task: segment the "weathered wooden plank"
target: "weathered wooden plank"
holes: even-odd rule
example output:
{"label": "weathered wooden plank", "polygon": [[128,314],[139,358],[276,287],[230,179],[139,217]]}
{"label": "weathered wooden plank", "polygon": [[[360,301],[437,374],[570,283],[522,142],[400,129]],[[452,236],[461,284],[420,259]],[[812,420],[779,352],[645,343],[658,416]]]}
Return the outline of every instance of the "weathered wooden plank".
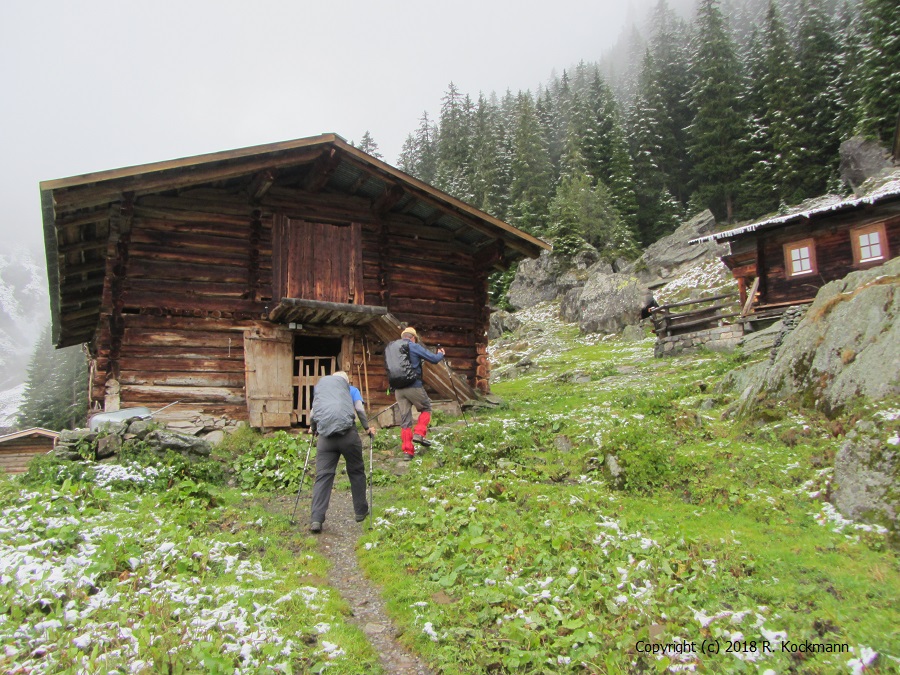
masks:
{"label": "weathered wooden plank", "polygon": [[206,213],[195,211],[182,211],[174,209],[153,208],[144,206],[145,207],[135,207],[135,216],[144,219],[153,219],[172,223],[185,224],[204,223],[242,225],[246,226],[249,220],[249,215],[227,215],[220,213]]}
{"label": "weathered wooden plank", "polygon": [[185,280],[162,280],[133,278],[126,281],[124,288],[126,292],[147,293],[156,293],[159,297],[159,302],[163,302],[172,295],[182,295],[186,293],[192,296],[214,296],[222,298],[224,303],[226,298],[241,298],[246,295],[246,289],[236,283],[221,283],[201,281],[192,281],[189,289],[185,289]]}
{"label": "weathered wooden plank", "polygon": [[144,196],[137,200],[135,207],[135,215],[139,208],[155,209],[180,213],[209,214],[224,216],[229,220],[246,223],[250,214],[255,207],[249,203],[245,197],[235,197],[224,191],[192,191],[176,196],[152,194]]}
{"label": "weathered wooden plank", "polygon": [[171,356],[164,353],[157,357],[147,355],[143,356],[132,355],[132,349],[127,354],[120,357],[119,362],[122,371],[147,372],[159,371],[175,373],[206,373],[239,373],[243,379],[244,369],[243,358],[221,359]]}
{"label": "weathered wooden plank", "polygon": [[161,247],[183,249],[187,251],[195,251],[197,255],[207,257],[213,252],[226,252],[243,255],[246,260],[249,244],[249,236],[245,233],[237,237],[223,236],[219,233],[213,234],[190,231],[172,232],[142,228],[134,228],[132,233],[131,240],[133,246],[148,246],[150,250],[158,250],[152,247]]}
{"label": "weathered wooden plank", "polygon": [[244,285],[246,281],[246,270],[236,264],[222,264],[216,260],[211,260],[204,264],[200,263],[157,261],[148,259],[136,258],[129,261],[129,275],[136,277],[146,277],[156,279],[180,279],[188,282],[199,281],[220,282],[232,282]]}
{"label": "weathered wooden plank", "polygon": [[190,403],[200,403],[212,405],[226,403],[236,405],[244,403],[245,399],[243,390],[215,387],[171,386],[136,385],[122,386],[121,397],[122,401],[127,401],[141,404],[154,403],[160,407],[174,401],[182,401]]}
{"label": "weathered wooden plank", "polygon": [[125,369],[124,365],[120,364],[121,369],[119,380],[122,385],[171,386],[186,386],[198,388],[226,388],[237,391],[243,391],[245,380],[245,374],[243,370],[238,373],[229,373],[215,372],[208,370],[194,373],[180,372],[168,372],[156,370],[145,370],[137,371]]}

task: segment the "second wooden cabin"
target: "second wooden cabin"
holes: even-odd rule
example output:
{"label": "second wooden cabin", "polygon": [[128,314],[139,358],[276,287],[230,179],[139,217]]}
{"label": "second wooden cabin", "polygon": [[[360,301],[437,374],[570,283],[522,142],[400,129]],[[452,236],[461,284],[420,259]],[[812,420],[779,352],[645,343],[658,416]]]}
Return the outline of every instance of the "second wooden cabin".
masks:
{"label": "second wooden cabin", "polygon": [[178,402],[165,411],[166,420],[217,415],[267,429],[306,425],[312,387],[320,376],[345,369],[375,409],[390,404],[382,356],[384,343],[398,337],[402,325],[414,325],[427,346],[444,346],[455,377],[445,368],[428,368],[425,384],[441,397],[472,397],[490,390],[487,345],[489,275],[524,257],[535,257],[549,245],[362,152],[334,134],[86,175],[41,183],[54,341],[58,348],[87,342],[91,359],[90,401],[95,412],[145,405],[153,410]]}

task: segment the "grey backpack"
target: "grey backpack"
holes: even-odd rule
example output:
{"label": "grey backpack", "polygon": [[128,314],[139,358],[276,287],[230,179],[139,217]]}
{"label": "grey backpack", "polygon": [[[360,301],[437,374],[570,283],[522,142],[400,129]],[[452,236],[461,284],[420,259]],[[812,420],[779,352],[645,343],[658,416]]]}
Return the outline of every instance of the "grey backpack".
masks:
{"label": "grey backpack", "polygon": [[319,434],[327,437],[345,433],[354,427],[356,416],[348,382],[339,376],[331,375],[320,379],[314,387],[313,398],[313,417]]}

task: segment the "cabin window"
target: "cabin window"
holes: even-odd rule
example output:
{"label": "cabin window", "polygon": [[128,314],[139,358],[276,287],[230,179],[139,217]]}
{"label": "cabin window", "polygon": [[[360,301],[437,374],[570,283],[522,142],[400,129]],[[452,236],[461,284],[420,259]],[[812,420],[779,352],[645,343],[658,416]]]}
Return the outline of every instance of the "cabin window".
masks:
{"label": "cabin window", "polygon": [[883,223],[850,229],[850,233],[853,252],[854,263],[858,265],[881,262],[887,259],[887,241],[885,228]]}
{"label": "cabin window", "polygon": [[814,240],[810,238],[800,241],[793,242],[784,245],[785,263],[785,271],[788,278],[816,273],[816,264]]}

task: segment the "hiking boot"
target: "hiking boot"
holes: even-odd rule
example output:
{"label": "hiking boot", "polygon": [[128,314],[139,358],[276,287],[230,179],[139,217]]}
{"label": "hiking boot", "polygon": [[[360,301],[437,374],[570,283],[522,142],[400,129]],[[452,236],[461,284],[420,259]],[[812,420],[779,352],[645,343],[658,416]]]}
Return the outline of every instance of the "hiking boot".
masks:
{"label": "hiking boot", "polygon": [[366,513],[362,514],[356,514],[355,517],[356,522],[361,522],[365,520],[369,514],[368,510]]}
{"label": "hiking boot", "polygon": [[310,532],[315,533],[320,533],[322,530],[322,523],[320,522],[315,521],[311,523],[310,528]]}
{"label": "hiking boot", "polygon": [[414,459],[414,455],[409,453],[403,453],[402,458],[403,461],[410,461]]}
{"label": "hiking boot", "polygon": [[413,437],[413,442],[422,445],[426,447],[429,447],[433,444],[423,436],[419,434],[415,434]]}

